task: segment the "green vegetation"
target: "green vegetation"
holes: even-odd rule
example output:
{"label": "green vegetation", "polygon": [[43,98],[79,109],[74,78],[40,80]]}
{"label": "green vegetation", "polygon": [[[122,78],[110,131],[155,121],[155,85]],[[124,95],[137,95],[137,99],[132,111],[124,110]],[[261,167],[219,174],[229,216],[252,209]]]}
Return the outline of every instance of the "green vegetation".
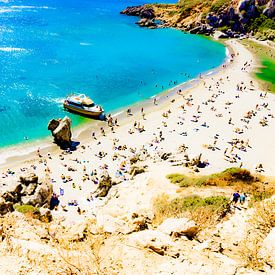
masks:
{"label": "green vegetation", "polygon": [[258,178],[253,176],[249,171],[245,169],[237,168],[233,167],[225,170],[221,173],[217,173],[205,176],[193,177],[189,177],[184,175],[178,174],[173,174],[166,176],[173,183],[185,188],[190,186],[201,187],[213,186],[226,187],[232,187],[246,193],[251,194],[254,201],[259,201],[270,197],[275,194],[275,187],[273,183],[265,183]]}
{"label": "green vegetation", "polygon": [[252,20],[247,24],[245,26],[248,31],[255,31],[253,32],[260,31],[266,29],[275,29],[275,24],[274,20],[273,20],[262,14],[259,16]]}
{"label": "green vegetation", "polygon": [[229,202],[227,198],[223,196],[215,196],[203,198],[198,196],[179,197],[171,200],[169,198],[167,195],[162,195],[155,200],[154,205],[154,212],[155,216],[154,221],[155,224],[160,224],[164,220],[170,217],[181,217],[186,216],[191,218],[201,227],[207,226],[210,222],[212,224],[214,219],[216,220],[219,216],[226,208]]}
{"label": "green vegetation", "polygon": [[265,58],[263,58],[261,62],[263,66],[263,67],[260,68],[260,72],[256,73],[256,76],[262,80],[263,80],[270,83],[270,85],[269,89],[274,93],[275,93],[275,61],[271,59]]}
{"label": "green vegetation", "polygon": [[233,167],[233,168],[226,169],[226,170],[220,173],[213,174],[205,176],[202,176],[194,178],[179,174],[172,174],[167,176],[168,180],[169,178],[172,183],[178,184],[181,187],[195,186],[199,187],[206,186],[231,186],[235,184],[236,182],[241,181],[249,182],[254,180],[254,178],[250,173],[248,170]]}
{"label": "green vegetation", "polygon": [[243,40],[242,42],[257,58],[261,63],[262,67],[259,68],[259,72],[255,74],[257,78],[261,80],[260,84],[264,90],[271,91],[269,92],[275,93],[275,64],[274,60],[275,56],[275,49],[253,41],[251,40]]}
{"label": "green vegetation", "polygon": [[14,207],[16,211],[17,211],[24,214],[30,213],[34,214],[32,213],[39,213],[39,209],[38,208],[31,205],[15,205]]}
{"label": "green vegetation", "polygon": [[210,8],[210,12],[215,12],[215,13],[230,5],[230,2],[232,1],[228,0],[217,0],[213,2]]}

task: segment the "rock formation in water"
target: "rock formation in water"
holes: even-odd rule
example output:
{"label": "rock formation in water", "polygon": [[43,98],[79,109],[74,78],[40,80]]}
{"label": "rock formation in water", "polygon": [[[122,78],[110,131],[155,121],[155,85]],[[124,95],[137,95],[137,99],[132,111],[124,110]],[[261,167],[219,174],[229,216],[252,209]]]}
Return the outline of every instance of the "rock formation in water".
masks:
{"label": "rock formation in water", "polygon": [[140,5],[140,6],[127,7],[127,8],[119,13],[131,16],[137,16],[141,18],[136,24],[137,24],[142,27],[152,28],[156,28],[157,26],[157,25],[154,20],[155,19],[155,15],[154,10],[153,8]]}
{"label": "rock formation in water", "polygon": [[154,11],[153,8],[148,8],[145,6],[140,5],[140,6],[127,7],[127,8],[119,13],[124,14],[131,16],[138,16],[142,18],[150,19],[154,19],[155,17]]}
{"label": "rock formation in water", "polygon": [[49,122],[48,126],[48,130],[50,130],[54,138],[54,142],[62,148],[69,148],[71,145],[71,139],[72,135],[71,128],[71,122],[70,118],[66,116],[62,119],[53,119]]}

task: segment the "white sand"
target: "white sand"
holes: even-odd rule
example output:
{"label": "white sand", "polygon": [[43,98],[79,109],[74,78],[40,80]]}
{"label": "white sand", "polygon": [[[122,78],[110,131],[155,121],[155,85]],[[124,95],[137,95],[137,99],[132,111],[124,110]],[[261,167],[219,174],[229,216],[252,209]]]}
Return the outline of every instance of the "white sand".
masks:
{"label": "white sand", "polygon": [[[202,154],[202,160],[206,160],[210,163],[206,168],[200,169],[200,173],[207,174],[220,171],[230,167],[241,166],[255,172],[256,165],[263,164],[262,174],[275,176],[275,166],[272,159],[275,154],[274,138],[275,134],[275,118],[273,118],[275,107],[275,95],[267,94],[265,98],[260,98],[260,93],[265,94],[259,88],[256,82],[251,76],[251,72],[256,64],[251,53],[236,40],[227,42],[235,54],[234,61],[227,65],[216,74],[203,77],[196,86],[190,89],[182,95],[175,95],[166,102],[153,106],[144,109],[146,120],[142,118],[141,112],[127,119],[118,127],[114,127],[116,133],[111,133],[106,124],[106,138],[97,131],[97,141],[91,138],[80,140],[83,147],[68,155],[63,155],[65,160],[60,160],[59,155],[61,150],[51,154],[51,159],[43,152],[44,158],[36,157],[32,160],[16,162],[16,165],[10,161],[8,167],[15,171],[15,175],[0,179],[4,183],[12,177],[18,177],[19,167],[29,167],[33,163],[37,168],[33,171],[43,178],[47,166],[50,171],[50,176],[54,184],[55,191],[59,194],[59,188],[65,189],[65,195],[60,197],[62,204],[67,205],[68,201],[75,199],[82,208],[91,208],[96,209],[103,201],[97,199],[92,202],[86,200],[98,185],[91,182],[91,172],[97,169],[98,179],[104,169],[99,168],[104,165],[108,166],[107,172],[118,181],[124,177],[116,178],[116,171],[120,169],[125,160],[126,169],[130,167],[129,158],[133,155],[128,148],[135,148],[138,152],[144,147],[150,155],[143,164],[147,164],[149,172],[157,175],[160,168],[159,174],[163,177],[173,171],[184,172],[193,172],[181,166],[175,167],[168,161],[164,162],[159,158],[160,152],[173,153],[173,157],[183,161],[184,153],[178,154],[177,150],[180,145],[185,144],[188,148],[186,152],[190,158]],[[239,150],[228,143],[235,138],[243,140],[246,151]],[[129,134],[129,128],[133,129],[134,120],[144,126],[145,131],[140,134],[136,129],[133,134]],[[254,115],[247,123],[241,120],[248,111],[253,111]],[[114,149],[113,139],[119,139],[115,147],[126,145],[126,150]],[[61,179],[62,174],[72,177],[72,181],[63,183]],[[156,143],[154,138],[158,138],[161,130],[164,141]],[[263,126],[259,123],[265,116],[267,120],[267,126]],[[100,151],[108,154],[101,159],[97,156]],[[129,174],[123,173],[126,181],[131,182]],[[192,95],[192,101],[189,107],[186,100]],[[83,177],[85,173],[89,175],[90,179],[83,181]],[[168,119],[161,115],[169,110]],[[237,91],[237,85],[243,86],[243,91]],[[78,171],[68,171],[69,165]],[[119,155],[116,160],[112,160],[114,153]],[[229,162],[229,158],[235,158],[237,162]],[[191,121],[195,119],[194,115],[199,116],[197,122]],[[8,166],[2,168],[1,173],[6,171]],[[218,134],[216,144],[214,144],[216,134]],[[240,129],[239,133],[235,132],[236,127]],[[227,147],[227,160],[224,154]],[[210,144],[214,149],[207,149]],[[185,106],[185,112],[180,106]],[[181,134],[187,131],[187,136]],[[232,124],[228,123],[231,117]],[[163,122],[168,123],[166,128]],[[201,125],[206,122],[206,127]],[[263,104],[269,104],[265,108]],[[86,173],[82,170],[86,167]],[[71,187],[74,182],[75,188]]]}

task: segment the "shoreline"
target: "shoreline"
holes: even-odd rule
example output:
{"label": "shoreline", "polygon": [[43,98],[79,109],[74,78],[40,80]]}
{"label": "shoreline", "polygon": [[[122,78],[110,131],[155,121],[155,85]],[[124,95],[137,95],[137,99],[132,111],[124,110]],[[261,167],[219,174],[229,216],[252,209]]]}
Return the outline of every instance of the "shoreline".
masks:
{"label": "shoreline", "polygon": [[[119,125],[128,123],[129,119],[125,118],[126,109],[131,108],[133,114],[138,113],[143,106],[146,110],[149,107],[153,107],[152,99],[157,98],[161,106],[158,108],[163,108],[166,101],[173,98],[176,94],[178,89],[181,89],[184,94],[188,94],[188,90],[196,87],[202,79],[206,79],[220,72],[224,65],[230,65],[230,56],[233,52],[232,48],[221,41],[213,39],[214,42],[223,44],[225,48],[225,58],[223,63],[218,67],[209,69],[209,70],[202,73],[195,78],[179,84],[167,90],[165,90],[148,98],[120,108],[111,111],[112,116],[118,119]],[[53,139],[49,131],[48,137],[43,137],[24,143],[24,141],[18,144],[10,145],[0,148],[0,154],[1,158],[0,163],[0,169],[10,168],[12,162],[14,167],[23,162],[28,162],[35,158],[37,149],[39,148],[42,154],[51,153],[59,153],[62,151],[58,146],[53,143]],[[72,128],[73,137],[72,140],[79,141],[80,138],[82,141],[79,146],[83,143],[86,143],[91,135],[91,128],[92,126],[95,132],[99,131],[101,126],[102,127],[106,126],[106,121],[93,120],[79,125]],[[106,133],[110,130],[108,126]],[[5,156],[6,151],[10,152]]]}
{"label": "shoreline", "polygon": [[[184,85],[186,91],[177,93],[182,85],[164,93],[155,106],[151,97],[147,102],[141,102],[145,112],[141,113],[141,105],[137,104],[133,108],[133,115],[128,117],[124,111],[118,112],[117,116],[122,118],[112,132],[109,126],[104,127],[106,135],[96,133],[95,139],[91,137],[91,123],[82,131],[77,132],[80,146],[69,154],[61,150],[56,146],[52,146],[52,151],[40,151],[40,157],[35,153],[30,155],[28,159],[24,156],[8,160],[6,167],[11,169],[11,174],[1,166],[2,178],[0,182],[5,188],[20,175],[27,172],[35,173],[39,178],[50,177],[55,192],[59,195],[61,188],[66,193],[60,197],[62,206],[69,207],[67,213],[60,212],[68,219],[79,217],[75,207],[70,206],[70,201],[77,200],[81,208],[87,211],[85,216],[94,215],[118,192],[126,192],[133,183],[138,191],[140,184],[146,184],[151,178],[156,182],[165,183],[167,175],[177,173],[193,177],[197,175],[206,175],[220,172],[232,167],[241,167],[250,171],[258,176],[274,176],[275,172],[272,157],[275,153],[272,138],[275,132],[275,126],[274,122],[275,96],[261,91],[258,84],[251,76],[251,72],[255,67],[255,60],[251,53],[237,40],[228,40],[225,44],[231,46],[234,54],[228,65],[219,70],[208,72],[200,79]],[[94,197],[99,181],[107,172],[115,186],[111,188],[111,194],[104,198]],[[199,167],[189,166],[189,162],[200,157],[205,167]],[[132,174],[136,167],[145,168],[144,174],[136,177]],[[138,160],[133,164],[132,159]]]}

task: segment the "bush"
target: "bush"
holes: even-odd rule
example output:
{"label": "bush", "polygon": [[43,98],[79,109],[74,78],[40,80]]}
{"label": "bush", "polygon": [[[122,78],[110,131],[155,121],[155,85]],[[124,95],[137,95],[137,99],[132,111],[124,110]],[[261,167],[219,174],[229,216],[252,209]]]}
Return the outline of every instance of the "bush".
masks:
{"label": "bush", "polygon": [[41,215],[39,210],[40,209],[31,205],[16,205],[15,204],[14,209],[17,211],[27,216],[28,217],[36,219],[39,219]]}
{"label": "bush", "polygon": [[214,12],[216,13],[218,12],[223,8],[229,5],[230,1],[228,0],[217,0],[211,5],[210,10],[210,12]]}
{"label": "bush", "polygon": [[179,174],[172,174],[167,176],[167,177],[172,183],[177,184],[181,187],[196,186],[200,187],[203,186],[230,186],[235,185],[235,183],[240,181],[248,183],[252,182],[256,180],[251,174],[248,170],[233,167],[233,168],[226,169],[226,170],[220,173],[212,174],[208,176],[203,176],[192,178]]}
{"label": "bush", "polygon": [[17,211],[24,214],[29,213],[34,213],[39,212],[39,209],[38,208],[31,205],[15,205],[14,207],[16,211]]}
{"label": "bush", "polygon": [[203,224],[206,219],[211,220],[215,216],[224,211],[229,202],[227,198],[223,196],[215,196],[203,198],[195,195],[186,197],[180,197],[170,200],[167,195],[162,195],[155,200],[154,205],[154,211],[155,215],[154,222],[159,225],[165,218],[174,217],[182,217],[184,214],[190,217],[200,224]]}

